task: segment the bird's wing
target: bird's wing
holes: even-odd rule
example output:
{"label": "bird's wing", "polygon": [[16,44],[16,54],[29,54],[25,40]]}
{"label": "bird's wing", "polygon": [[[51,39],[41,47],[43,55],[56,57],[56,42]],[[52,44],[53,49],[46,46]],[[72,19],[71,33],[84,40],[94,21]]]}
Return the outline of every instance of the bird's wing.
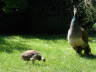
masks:
{"label": "bird's wing", "polygon": [[82,28],[80,28],[82,33],[82,38],[84,42],[88,43],[88,35],[86,31],[85,32],[84,28],[80,27]]}
{"label": "bird's wing", "polygon": [[31,56],[30,59],[31,60],[35,60],[37,55],[38,54],[35,54]]}

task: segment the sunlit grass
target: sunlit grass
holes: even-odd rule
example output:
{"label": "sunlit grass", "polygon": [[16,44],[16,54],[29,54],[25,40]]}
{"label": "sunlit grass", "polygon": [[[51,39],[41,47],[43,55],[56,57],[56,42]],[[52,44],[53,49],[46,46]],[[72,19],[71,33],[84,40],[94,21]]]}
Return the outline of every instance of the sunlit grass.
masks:
{"label": "sunlit grass", "polygon": [[[66,36],[60,35],[56,35],[58,36],[52,35],[54,36],[42,35],[17,35],[5,36],[1,35],[0,38],[0,42],[1,40],[0,45],[0,72],[96,72],[96,59],[94,58],[90,58],[82,57],[78,56],[75,52],[67,42],[66,38],[64,37]],[[36,61],[34,65],[33,65],[30,61],[27,65],[26,62],[21,59],[21,53],[26,50],[28,50],[29,49],[33,49],[38,50],[45,58],[46,56],[46,62],[44,63],[45,62],[40,62]],[[96,38],[94,37],[90,37],[91,41],[89,43],[92,50],[92,53],[95,54],[96,52]]]}

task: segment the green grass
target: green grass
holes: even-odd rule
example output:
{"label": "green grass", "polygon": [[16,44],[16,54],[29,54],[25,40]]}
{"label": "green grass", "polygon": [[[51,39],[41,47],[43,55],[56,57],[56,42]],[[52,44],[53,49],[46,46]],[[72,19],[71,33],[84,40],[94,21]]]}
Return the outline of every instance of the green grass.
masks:
{"label": "green grass", "polygon": [[[12,35],[8,36],[0,35],[0,72],[96,72],[96,60],[95,56],[94,58],[88,57],[90,58],[86,57],[82,57],[78,56],[75,52],[67,42],[66,38],[64,37],[66,36],[60,35],[56,35],[58,36],[52,35],[54,36],[42,35]],[[26,50],[28,50],[29,49],[33,49],[38,50],[45,58],[46,56],[46,61],[45,63],[41,61],[42,62],[36,61],[34,65],[33,65],[30,61],[27,65],[26,62],[21,59],[21,53]],[[90,37],[90,41],[89,43],[91,47],[93,55],[94,54],[96,53],[96,38],[94,37]]]}

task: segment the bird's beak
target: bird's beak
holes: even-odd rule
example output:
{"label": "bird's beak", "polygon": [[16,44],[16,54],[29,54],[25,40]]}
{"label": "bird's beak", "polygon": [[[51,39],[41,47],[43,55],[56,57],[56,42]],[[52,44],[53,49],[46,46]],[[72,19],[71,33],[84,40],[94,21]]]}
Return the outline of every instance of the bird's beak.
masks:
{"label": "bird's beak", "polygon": [[42,56],[42,61],[45,62],[47,60],[43,57]]}

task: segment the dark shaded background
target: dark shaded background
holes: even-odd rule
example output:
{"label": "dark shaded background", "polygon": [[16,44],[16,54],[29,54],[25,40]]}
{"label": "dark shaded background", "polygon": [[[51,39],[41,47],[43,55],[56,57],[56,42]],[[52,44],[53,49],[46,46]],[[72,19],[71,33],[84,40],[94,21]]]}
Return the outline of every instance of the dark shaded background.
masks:
{"label": "dark shaded background", "polygon": [[[29,34],[27,33],[31,34],[29,33],[35,34],[33,33],[38,34],[36,33],[43,34],[66,34],[69,27],[70,23],[73,13],[73,5],[72,0],[28,0],[28,8],[27,8],[24,10],[20,10],[17,8],[13,8],[11,12],[7,13],[5,13],[2,9],[0,11],[0,33],[10,33],[15,34],[22,33],[27,34],[25,33]],[[2,8],[3,5],[1,3],[1,7]],[[15,10],[18,9],[18,11]]]}

